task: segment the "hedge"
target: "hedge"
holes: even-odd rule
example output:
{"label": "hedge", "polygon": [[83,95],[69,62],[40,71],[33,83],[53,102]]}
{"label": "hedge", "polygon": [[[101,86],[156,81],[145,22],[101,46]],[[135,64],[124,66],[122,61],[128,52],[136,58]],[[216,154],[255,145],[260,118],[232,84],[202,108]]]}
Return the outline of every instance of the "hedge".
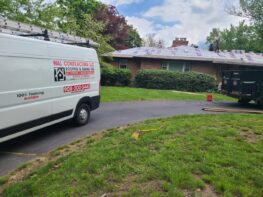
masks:
{"label": "hedge", "polygon": [[111,67],[105,67],[101,69],[101,85],[106,86],[128,86],[131,82],[131,74],[130,70],[126,69],[119,69]]}
{"label": "hedge", "polygon": [[184,72],[186,73],[169,71],[157,70],[140,70],[137,75],[135,81],[136,82],[136,86],[141,88],[156,89],[177,90],[181,91],[202,92],[203,92],[214,89],[216,84],[215,78],[209,75],[199,73],[191,72]]}

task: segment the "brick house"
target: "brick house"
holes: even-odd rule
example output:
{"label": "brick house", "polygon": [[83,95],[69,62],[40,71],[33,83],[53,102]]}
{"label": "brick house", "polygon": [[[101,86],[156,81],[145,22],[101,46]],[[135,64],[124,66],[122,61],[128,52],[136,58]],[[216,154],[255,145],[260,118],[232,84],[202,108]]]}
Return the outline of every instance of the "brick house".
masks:
{"label": "brick house", "polygon": [[[105,54],[105,56],[112,57],[111,64],[116,67],[123,69],[130,69],[134,78],[139,69],[158,69],[174,71],[186,72],[190,71],[203,73],[208,74],[214,76],[220,83],[223,70],[234,70],[238,69],[253,70],[263,70],[263,54],[257,54],[252,52],[246,53],[243,51],[237,50],[229,52],[225,51],[221,51],[218,53],[210,51],[189,46],[185,46],[183,44],[177,47],[165,48],[153,48],[147,47],[133,48],[125,50],[117,51],[109,54]],[[188,43],[186,40],[178,40],[181,42]],[[177,43],[173,43],[174,46]]]}

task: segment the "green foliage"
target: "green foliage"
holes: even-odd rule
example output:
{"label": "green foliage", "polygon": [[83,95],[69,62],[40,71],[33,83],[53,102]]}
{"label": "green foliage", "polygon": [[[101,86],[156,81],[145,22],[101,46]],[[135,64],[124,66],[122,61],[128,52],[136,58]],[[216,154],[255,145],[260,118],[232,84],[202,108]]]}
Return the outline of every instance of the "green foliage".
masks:
{"label": "green foliage", "polygon": [[57,3],[64,19],[59,21],[59,28],[64,32],[65,32],[82,37],[88,38],[100,44],[99,49],[98,47],[97,51],[101,60],[101,55],[107,52],[113,51],[113,49],[108,43],[111,39],[110,35],[103,35],[106,26],[104,22],[96,20],[92,15],[93,12],[97,11],[99,4],[96,0],[85,1],[79,0],[78,1],[72,0],[69,1],[65,0],[58,0]]}
{"label": "green foliage", "polygon": [[130,84],[131,80],[131,74],[130,70],[126,69],[119,69],[111,67],[104,67],[100,70],[102,70],[101,79],[101,83],[104,87],[105,85],[110,86],[127,86]]}
{"label": "green foliage", "polygon": [[111,64],[104,61],[101,61],[100,63],[100,67],[103,68],[113,68],[113,66]]}
{"label": "green foliage", "polygon": [[253,23],[257,26],[263,26],[263,0],[240,0],[240,4],[244,15],[250,18]]}
{"label": "green foliage", "polygon": [[[212,44],[216,38],[220,38],[220,36],[221,32],[219,28],[213,28],[209,35],[206,39],[207,39],[206,44]],[[220,46],[221,48],[221,45]]]}
{"label": "green foliage", "polygon": [[96,0],[56,0],[57,3],[63,13],[64,16],[67,17],[75,18],[79,24],[84,20],[83,15],[83,13],[87,14],[91,14],[96,10],[99,8],[97,7],[101,4]]}
{"label": "green foliage", "polygon": [[56,29],[57,25],[56,20],[60,17],[60,13],[58,8],[55,3],[48,3],[47,4],[45,0],[0,0],[0,13],[6,17],[21,22],[23,22],[31,24],[50,29]]}
{"label": "green foliage", "polygon": [[232,26],[228,29],[223,29],[222,31],[219,29],[214,28],[210,33],[210,34],[207,38],[207,43],[213,43],[216,37],[220,39],[220,46],[219,46],[221,50],[244,50],[248,52],[250,51],[259,52],[263,52],[263,47],[260,43],[260,37],[256,30],[254,26],[252,26],[246,25],[244,21],[240,22],[239,26],[235,26],[231,25]]}
{"label": "green foliage", "polygon": [[[110,44],[114,42],[120,43],[121,47],[138,46],[140,45],[140,38],[138,33],[132,27],[128,25],[124,17],[119,15],[117,10],[113,5],[110,9],[105,5],[96,0],[58,0],[54,1],[38,0],[0,0],[0,14],[17,21],[35,25],[45,28],[59,31],[91,39],[100,44],[100,46],[97,50],[101,61],[101,55],[114,50]],[[105,8],[104,10],[100,10],[101,6]],[[95,13],[101,17],[95,17]],[[108,16],[113,18],[107,18]],[[128,27],[129,29],[129,35],[128,32]]]}
{"label": "green foliage", "polygon": [[75,18],[68,18],[66,23],[60,24],[61,27],[64,32],[70,32],[71,34],[91,39],[96,42],[100,44],[99,48],[97,50],[99,56],[107,52],[109,52],[113,50],[113,48],[107,43],[110,39],[110,37],[108,36],[103,36],[102,33],[103,32],[105,27],[104,23],[96,20],[89,14],[82,14],[81,16],[83,19],[82,23],[78,23],[80,22]]}
{"label": "green foliage", "polygon": [[128,31],[128,36],[127,45],[129,48],[140,47],[142,46],[142,40],[139,34],[136,29],[135,29],[131,26],[129,26]]}
{"label": "green foliage", "polygon": [[236,27],[231,26],[231,28],[220,31],[219,29],[215,29],[211,32],[209,37],[207,39],[208,43],[211,43],[212,39],[216,36],[223,40],[223,43],[221,43],[221,49],[234,49],[233,47],[237,47],[235,49],[240,49],[248,51],[263,52],[263,0],[239,0],[240,3],[239,6],[234,6],[228,10],[230,14],[239,16],[244,17],[250,20],[250,25],[245,25],[243,21],[240,25]]}
{"label": "green foliage", "polygon": [[136,78],[136,86],[141,88],[158,89],[165,89],[170,90],[168,89],[184,91],[199,92],[203,92],[214,89],[215,87],[215,81],[214,77],[205,74],[190,72],[184,72],[186,73],[179,72],[175,72],[159,70],[140,70],[137,75]]}
{"label": "green foliage", "polygon": [[[262,46],[263,44],[263,0],[240,0],[240,3],[243,13],[250,19],[254,26],[256,31],[259,35],[259,39],[258,40],[260,45]],[[263,50],[262,48],[261,53]]]}
{"label": "green foliage", "polygon": [[1,4],[0,9],[0,14],[4,16],[8,15],[12,10],[11,1],[12,0],[0,0],[0,6]]}

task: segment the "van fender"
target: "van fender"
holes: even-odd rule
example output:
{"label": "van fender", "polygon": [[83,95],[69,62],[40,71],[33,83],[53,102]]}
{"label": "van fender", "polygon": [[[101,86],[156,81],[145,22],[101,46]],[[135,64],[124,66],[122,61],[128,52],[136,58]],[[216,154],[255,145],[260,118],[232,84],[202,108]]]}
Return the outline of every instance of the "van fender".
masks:
{"label": "van fender", "polygon": [[77,104],[74,111],[74,118],[76,115],[76,111],[79,106],[84,103],[89,105],[90,107],[91,108],[92,108],[91,99],[90,97],[84,97],[80,99]]}
{"label": "van fender", "polygon": [[89,97],[87,96],[82,98],[78,101],[78,102],[75,109],[74,114],[74,118],[76,114],[76,109],[82,104],[84,103],[89,105],[91,110],[92,111],[98,108],[100,104],[100,96]]}

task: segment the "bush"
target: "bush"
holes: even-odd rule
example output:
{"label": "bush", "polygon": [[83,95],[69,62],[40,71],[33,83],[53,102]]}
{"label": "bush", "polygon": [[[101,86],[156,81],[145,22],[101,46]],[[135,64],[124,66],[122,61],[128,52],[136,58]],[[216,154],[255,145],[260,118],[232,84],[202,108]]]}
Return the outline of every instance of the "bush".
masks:
{"label": "bush", "polygon": [[101,68],[113,68],[112,64],[108,63],[104,61],[100,61],[100,64]]}
{"label": "bush", "polygon": [[183,72],[177,72],[158,70],[140,70],[137,75],[135,80],[136,82],[136,86],[141,88],[158,89],[175,90],[184,91],[199,92],[203,92],[214,89],[216,83],[215,78],[209,75],[199,73],[189,72],[181,73]]}
{"label": "bush", "polygon": [[101,85],[106,86],[127,86],[130,84],[131,80],[131,74],[130,70],[126,69],[119,69],[111,67],[105,67],[101,69],[102,73],[101,74]]}

